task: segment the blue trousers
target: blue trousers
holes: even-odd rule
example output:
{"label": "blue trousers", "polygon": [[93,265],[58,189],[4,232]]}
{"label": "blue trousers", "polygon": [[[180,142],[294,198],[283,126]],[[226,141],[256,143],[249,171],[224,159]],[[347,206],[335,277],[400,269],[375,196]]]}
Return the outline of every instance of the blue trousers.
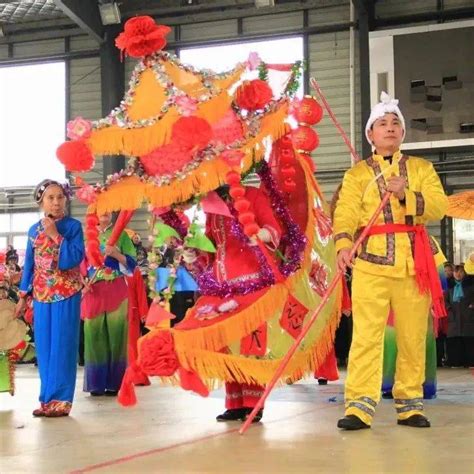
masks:
{"label": "blue trousers", "polygon": [[34,300],[34,330],[36,351],[41,383],[39,401],[44,404],[53,401],[64,401],[72,403],[75,391],[79,337],[80,313],[81,292],[60,302],[44,303]]}

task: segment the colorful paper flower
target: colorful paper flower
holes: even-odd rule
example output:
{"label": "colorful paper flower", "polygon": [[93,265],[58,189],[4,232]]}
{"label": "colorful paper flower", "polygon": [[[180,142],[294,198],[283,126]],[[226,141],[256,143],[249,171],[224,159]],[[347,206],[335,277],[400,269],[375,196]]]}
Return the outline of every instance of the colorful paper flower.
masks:
{"label": "colorful paper flower", "polygon": [[247,64],[250,71],[254,70],[258,68],[262,61],[258,53],[256,52],[250,52],[247,60]]}
{"label": "colorful paper flower", "polygon": [[167,42],[165,36],[172,30],[164,25],[157,25],[151,16],[139,16],[130,19],[125,24],[124,30],[116,39],[115,43],[117,47],[131,57],[141,57],[149,55],[164,48]]}
{"label": "colorful paper flower", "polygon": [[269,103],[273,96],[273,93],[269,85],[265,81],[258,79],[250,81],[244,81],[242,85],[239,86],[236,92],[235,102],[240,108],[252,111],[265,108],[264,107]]}
{"label": "colorful paper flower", "polygon": [[67,123],[67,137],[72,140],[83,139],[89,138],[91,136],[92,126],[91,122],[81,117],[78,117],[72,120]]}
{"label": "colorful paper flower", "polygon": [[197,108],[197,100],[185,95],[181,95],[175,98],[174,102],[178,109],[179,113],[183,116],[188,116],[192,115],[196,112]]}

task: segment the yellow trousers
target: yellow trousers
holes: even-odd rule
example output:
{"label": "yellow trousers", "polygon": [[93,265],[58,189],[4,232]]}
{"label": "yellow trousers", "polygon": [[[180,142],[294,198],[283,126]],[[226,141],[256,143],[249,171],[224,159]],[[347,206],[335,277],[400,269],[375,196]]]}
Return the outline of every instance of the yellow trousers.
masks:
{"label": "yellow trousers", "polygon": [[395,381],[392,391],[399,419],[405,419],[415,414],[423,414],[423,392],[422,385],[425,375],[425,350],[428,316],[431,299],[429,295],[420,294],[414,276],[407,276],[403,278],[394,278],[369,274],[354,268],[352,284],[353,336],[349,355],[348,372],[345,388],[346,415],[355,415],[370,425],[376,406],[380,399],[383,361],[383,339],[389,310],[393,309],[398,353],[397,354]]}

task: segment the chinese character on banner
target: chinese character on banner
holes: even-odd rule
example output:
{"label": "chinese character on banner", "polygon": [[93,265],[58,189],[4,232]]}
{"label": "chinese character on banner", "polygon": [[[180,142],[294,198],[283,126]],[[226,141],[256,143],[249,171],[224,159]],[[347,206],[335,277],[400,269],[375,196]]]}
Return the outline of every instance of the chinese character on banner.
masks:
{"label": "chinese character on banner", "polygon": [[283,313],[280,319],[280,326],[286,331],[294,338],[296,339],[302,330],[304,319],[308,312],[308,308],[303,305],[295,298],[290,294],[283,311]]}
{"label": "chinese character on banner", "polygon": [[263,323],[259,328],[249,334],[245,337],[241,339],[240,354],[245,355],[264,356],[266,352],[267,346],[267,323]]}

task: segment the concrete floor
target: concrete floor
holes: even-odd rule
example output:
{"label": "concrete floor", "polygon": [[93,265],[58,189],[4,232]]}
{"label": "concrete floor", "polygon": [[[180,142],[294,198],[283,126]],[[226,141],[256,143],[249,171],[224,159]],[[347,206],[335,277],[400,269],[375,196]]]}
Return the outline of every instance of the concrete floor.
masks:
{"label": "concrete floor", "polygon": [[[437,400],[426,402],[426,411],[432,422],[432,429],[419,430],[396,425],[392,402],[383,400],[379,406],[372,429],[359,432],[340,432],[334,425],[343,412],[343,382],[319,386],[313,381],[302,382],[275,391],[267,405],[263,423],[252,427],[243,437],[237,433],[240,423],[216,423],[214,417],[223,410],[223,391],[215,392],[207,400],[173,388],[157,386],[137,388],[139,403],[135,408],[121,408],[113,398],[91,398],[78,390],[71,417],[58,419],[33,419],[30,412],[35,408],[39,383],[34,366],[20,366],[17,372],[17,396],[0,394],[0,473],[54,473],[58,472],[139,473],[143,472],[164,473],[443,473],[474,473],[474,380],[472,371],[465,369],[444,369],[439,371],[439,390]],[[79,374],[78,387],[82,387],[82,369]]]}

